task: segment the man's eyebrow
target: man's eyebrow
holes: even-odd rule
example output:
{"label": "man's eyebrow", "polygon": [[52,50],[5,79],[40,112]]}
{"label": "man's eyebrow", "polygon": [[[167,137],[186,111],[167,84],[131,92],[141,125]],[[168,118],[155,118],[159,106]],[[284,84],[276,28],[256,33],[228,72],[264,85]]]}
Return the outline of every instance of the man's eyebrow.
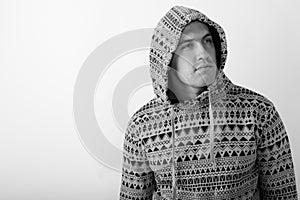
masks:
{"label": "man's eyebrow", "polygon": [[[195,40],[196,39],[192,39],[188,38],[189,39],[185,39],[180,42],[179,45],[190,42]],[[206,33],[201,39],[205,38],[209,36],[213,36],[209,33]]]}

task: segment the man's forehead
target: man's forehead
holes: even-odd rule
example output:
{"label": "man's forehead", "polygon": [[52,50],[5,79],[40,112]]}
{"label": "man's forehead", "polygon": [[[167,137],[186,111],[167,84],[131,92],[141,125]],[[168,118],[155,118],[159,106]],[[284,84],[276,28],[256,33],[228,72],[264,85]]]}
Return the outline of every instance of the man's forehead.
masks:
{"label": "man's forehead", "polygon": [[198,21],[194,21],[190,23],[184,28],[184,29],[181,36],[181,40],[184,39],[192,38],[197,37],[202,37],[210,33],[208,26],[204,23]]}

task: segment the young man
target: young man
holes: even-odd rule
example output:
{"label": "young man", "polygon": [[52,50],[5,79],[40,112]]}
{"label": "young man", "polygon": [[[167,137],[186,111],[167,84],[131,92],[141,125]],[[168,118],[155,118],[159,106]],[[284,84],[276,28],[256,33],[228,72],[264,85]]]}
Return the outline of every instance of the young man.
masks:
{"label": "young man", "polygon": [[297,199],[296,184],[291,152],[288,137],[281,119],[272,102],[260,94],[232,83],[223,72],[227,53],[226,39],[223,29],[217,24],[198,11],[180,6],[175,6],[161,19],[154,31],[152,39],[150,54],[150,69],[154,90],[156,96],[133,115],[127,127],[124,143],[124,154],[120,199],[250,199]]}

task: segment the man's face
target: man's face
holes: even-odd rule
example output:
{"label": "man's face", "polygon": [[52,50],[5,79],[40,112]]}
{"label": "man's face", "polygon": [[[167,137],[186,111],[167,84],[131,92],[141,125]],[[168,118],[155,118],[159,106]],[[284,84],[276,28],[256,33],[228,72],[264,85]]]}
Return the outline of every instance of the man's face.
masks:
{"label": "man's face", "polygon": [[172,68],[169,72],[169,80],[173,82],[172,84],[181,84],[190,87],[198,88],[206,86],[211,84],[215,79],[218,70],[216,63],[216,53],[212,37],[210,33],[209,29],[206,24],[196,21],[192,22],[186,26],[183,32],[176,50],[172,59],[171,66]]}

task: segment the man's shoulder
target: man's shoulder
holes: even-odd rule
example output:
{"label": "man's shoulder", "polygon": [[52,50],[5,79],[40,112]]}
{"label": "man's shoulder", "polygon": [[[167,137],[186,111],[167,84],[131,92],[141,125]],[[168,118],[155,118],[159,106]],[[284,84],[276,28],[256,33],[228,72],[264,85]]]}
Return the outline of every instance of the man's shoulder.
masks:
{"label": "man's shoulder", "polygon": [[256,101],[261,104],[263,104],[266,106],[272,106],[273,104],[271,100],[263,94],[261,93],[240,85],[232,84],[232,86],[227,93],[227,95],[232,97],[233,98],[237,98],[246,100],[251,101],[255,100]]}
{"label": "man's shoulder", "polygon": [[143,105],[136,111],[134,113],[131,117],[130,120],[130,122],[137,124],[139,124],[143,121],[147,120],[147,119],[151,113],[155,112],[156,110],[160,110],[163,105],[161,101],[161,100],[156,97],[154,97]]}

